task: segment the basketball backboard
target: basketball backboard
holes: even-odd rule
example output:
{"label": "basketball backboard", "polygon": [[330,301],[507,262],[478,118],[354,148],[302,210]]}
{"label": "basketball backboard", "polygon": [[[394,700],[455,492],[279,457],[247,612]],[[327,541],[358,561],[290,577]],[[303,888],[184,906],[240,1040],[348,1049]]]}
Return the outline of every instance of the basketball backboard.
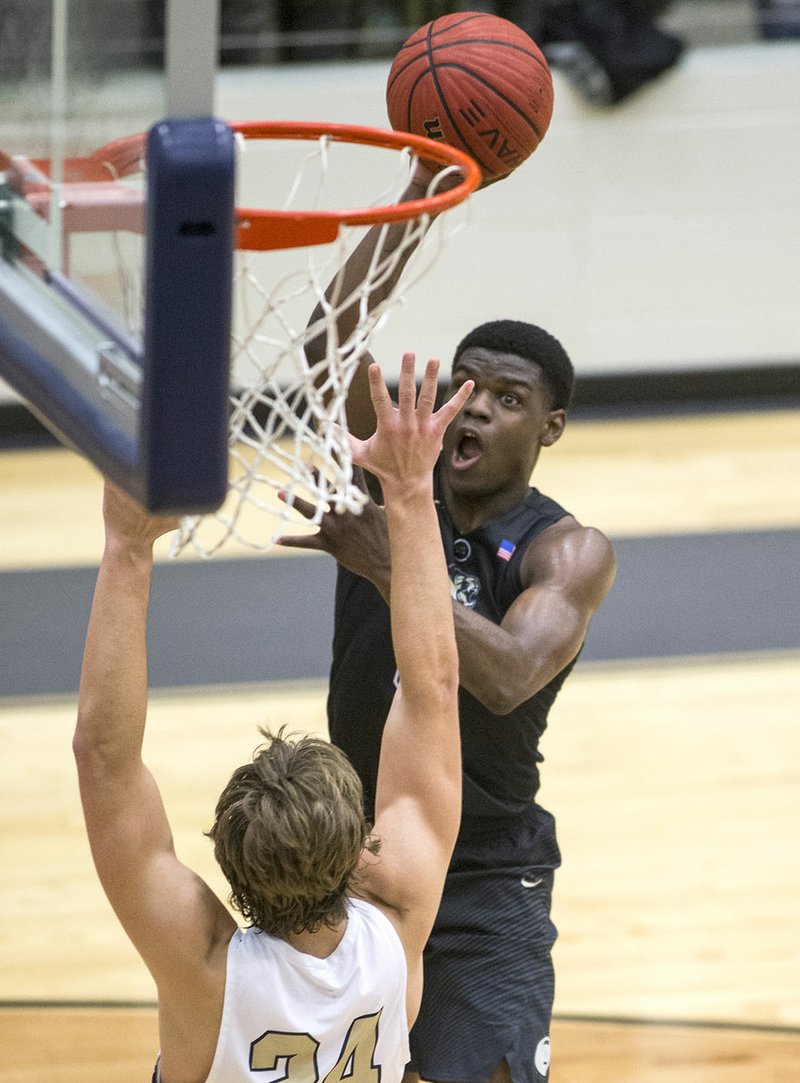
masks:
{"label": "basketball backboard", "polygon": [[[0,83],[0,376],[66,444],[73,446],[151,510],[177,513],[210,510],[223,502],[227,486],[227,430],[234,203],[234,155],[231,129],[214,118],[214,84],[217,56],[218,0],[28,0],[23,4],[4,3]],[[146,163],[120,160],[114,151],[117,139],[146,130]]]}

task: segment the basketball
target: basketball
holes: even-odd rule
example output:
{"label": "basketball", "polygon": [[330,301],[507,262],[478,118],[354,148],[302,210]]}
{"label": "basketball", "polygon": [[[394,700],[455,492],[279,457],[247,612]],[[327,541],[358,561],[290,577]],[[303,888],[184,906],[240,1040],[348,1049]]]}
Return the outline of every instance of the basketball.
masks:
{"label": "basketball", "polygon": [[442,140],[472,155],[488,180],[508,175],[535,151],[548,129],[553,109],[553,83],[547,62],[533,39],[514,23],[497,16],[479,12],[456,12],[437,18],[414,32],[399,49],[389,72],[386,98],[390,125],[395,129]]}

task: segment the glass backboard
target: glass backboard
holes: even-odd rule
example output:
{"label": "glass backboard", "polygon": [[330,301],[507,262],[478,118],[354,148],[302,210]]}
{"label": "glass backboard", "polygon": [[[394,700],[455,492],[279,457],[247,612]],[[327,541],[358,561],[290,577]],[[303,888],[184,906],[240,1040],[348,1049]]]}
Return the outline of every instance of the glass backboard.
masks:
{"label": "glass backboard", "polygon": [[[194,512],[218,507],[226,493],[231,270],[234,220],[232,133],[214,117],[214,84],[217,56],[218,0],[27,0],[5,15],[0,42],[0,376],[66,444],[73,446],[153,511]],[[118,151],[119,138],[146,131],[145,152],[131,159]]]}

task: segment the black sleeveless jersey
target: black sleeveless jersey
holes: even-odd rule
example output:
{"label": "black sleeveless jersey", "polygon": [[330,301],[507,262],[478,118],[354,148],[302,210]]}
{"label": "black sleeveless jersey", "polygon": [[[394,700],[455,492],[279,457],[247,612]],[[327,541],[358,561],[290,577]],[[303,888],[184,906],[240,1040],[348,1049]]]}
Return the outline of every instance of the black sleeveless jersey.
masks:
{"label": "black sleeveless jersey", "polygon": [[[368,815],[372,816],[381,735],[395,688],[396,666],[392,648],[389,608],[373,584],[339,566],[337,576],[333,654],[328,701],[330,739],[347,753],[363,781]],[[462,687],[459,694],[463,769],[463,834],[469,834],[469,823],[486,826],[511,817],[530,816],[539,784],[539,741],[545,729],[549,711],[574,661],[537,693],[506,716],[495,716]],[[522,588],[520,569],[525,549],[539,533],[569,513],[532,487],[522,502],[505,515],[467,534],[458,533],[441,500],[436,504],[454,598],[498,625]],[[543,856],[543,863],[557,864],[557,850],[553,849],[551,862]]]}

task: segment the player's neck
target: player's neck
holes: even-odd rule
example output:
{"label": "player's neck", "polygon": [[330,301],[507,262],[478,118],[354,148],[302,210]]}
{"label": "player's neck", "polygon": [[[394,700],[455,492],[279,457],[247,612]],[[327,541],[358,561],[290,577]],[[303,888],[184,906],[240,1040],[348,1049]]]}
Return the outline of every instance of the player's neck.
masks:
{"label": "player's neck", "polygon": [[528,484],[523,484],[518,487],[508,487],[492,493],[465,493],[453,489],[445,482],[442,486],[440,494],[444,499],[445,505],[452,521],[460,533],[467,534],[479,528],[489,521],[503,516],[518,505],[524,498],[528,490]]}
{"label": "player's neck", "polygon": [[318,958],[326,958],[333,953],[341,941],[347,928],[347,921],[345,917],[334,929],[324,926],[315,932],[302,932],[298,934],[291,934],[286,937],[287,942],[298,952]]}

